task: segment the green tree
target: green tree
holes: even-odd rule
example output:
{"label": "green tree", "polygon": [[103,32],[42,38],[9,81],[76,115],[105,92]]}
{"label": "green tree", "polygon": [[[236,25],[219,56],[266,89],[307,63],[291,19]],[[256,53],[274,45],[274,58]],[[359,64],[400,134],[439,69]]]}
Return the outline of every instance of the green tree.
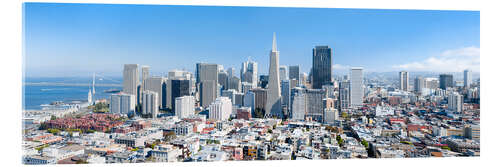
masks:
{"label": "green tree", "polygon": [[347,112],[342,112],[341,116],[345,119],[347,119],[349,116]]}
{"label": "green tree", "polygon": [[364,139],[362,139],[361,144],[365,146],[365,148],[367,148],[368,150],[369,145],[367,141]]}
{"label": "green tree", "polygon": [[54,134],[52,135],[56,135],[60,133],[60,130],[58,129],[50,128],[46,130],[49,131],[47,132]]}
{"label": "green tree", "polygon": [[58,118],[56,116],[52,115],[51,116],[50,120],[56,120]]}
{"label": "green tree", "polygon": [[342,146],[344,141],[343,140],[340,135],[337,135],[336,139],[339,146]]}

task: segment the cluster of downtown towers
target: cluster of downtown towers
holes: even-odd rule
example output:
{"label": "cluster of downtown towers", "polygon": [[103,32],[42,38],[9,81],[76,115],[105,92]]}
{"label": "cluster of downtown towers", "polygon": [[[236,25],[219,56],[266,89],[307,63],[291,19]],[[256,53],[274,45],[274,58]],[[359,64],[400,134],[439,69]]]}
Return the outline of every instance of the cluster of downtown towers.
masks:
{"label": "cluster of downtown towers", "polygon": [[[158,109],[174,111],[176,116],[184,117],[193,113],[197,105],[200,112],[207,111],[210,119],[220,119],[222,116],[213,116],[212,110],[221,110],[226,102],[237,108],[244,108],[251,112],[251,117],[269,117],[300,120],[310,118],[316,121],[324,121],[325,111],[324,103],[327,98],[329,102],[336,101],[332,111],[338,117],[338,109],[362,105],[363,97],[363,68],[359,67],[351,68],[350,76],[346,76],[339,84],[338,95],[334,95],[332,59],[333,51],[329,46],[316,46],[312,52],[313,63],[309,76],[300,72],[300,65],[284,66],[279,66],[279,53],[277,46],[275,33],[273,36],[273,42],[269,57],[269,71],[268,75],[257,76],[258,63],[250,60],[243,62],[239,78],[235,76],[235,69],[229,67],[226,71],[222,65],[210,63],[197,63],[194,77],[191,72],[176,70],[170,71],[167,77],[149,76],[149,66],[141,66],[142,75],[139,79],[139,64],[125,64],[123,72],[123,89],[122,93],[111,95],[110,112],[122,114],[138,113],[147,117],[157,117]],[[224,111],[222,119],[227,119],[232,111]]]}

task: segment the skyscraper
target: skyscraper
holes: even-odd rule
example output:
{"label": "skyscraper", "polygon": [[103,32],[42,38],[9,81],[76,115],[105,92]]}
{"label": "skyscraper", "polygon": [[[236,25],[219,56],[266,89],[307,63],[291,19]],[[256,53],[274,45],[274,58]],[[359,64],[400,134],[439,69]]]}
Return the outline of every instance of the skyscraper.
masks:
{"label": "skyscraper", "polygon": [[176,105],[175,111],[175,115],[179,118],[186,118],[194,114],[195,99],[194,96],[184,96],[180,97],[177,97],[175,100],[175,107]]}
{"label": "skyscraper", "polygon": [[217,84],[218,80],[218,77],[219,67],[217,64],[201,63],[197,63],[196,66],[196,83],[198,84],[203,81],[210,80],[215,81]]}
{"label": "skyscraper", "polygon": [[281,93],[279,72],[279,51],[277,50],[276,37],[274,33],[273,35],[273,44],[272,49],[270,53],[269,74],[269,79],[267,95],[266,114],[268,116],[276,116],[280,118],[281,118],[282,114],[281,103],[281,96],[280,98]]}
{"label": "skyscraper", "polygon": [[290,93],[291,89],[290,84],[290,80],[282,80],[281,83],[281,104],[288,110],[289,110],[290,98]]}
{"label": "skyscraper", "polygon": [[471,71],[469,70],[464,70],[464,87],[469,88],[470,88],[470,86],[472,83]]}
{"label": "skyscraper", "polygon": [[363,84],[363,68],[361,67],[352,67],[350,73],[350,98],[351,106],[359,106],[363,104],[364,89]]}
{"label": "skyscraper", "polygon": [[243,106],[248,107],[250,107],[252,111],[253,112],[255,108],[255,93],[251,91],[249,91],[245,93],[243,99],[244,97],[243,102]]}
{"label": "skyscraper", "polygon": [[290,114],[291,119],[296,120],[304,120],[306,112],[306,100],[305,89],[300,87],[296,87],[291,90],[291,107]]}
{"label": "skyscraper", "polygon": [[340,110],[342,111],[349,108],[350,106],[350,81],[348,80],[343,80],[339,85],[339,94]]}
{"label": "skyscraper", "polygon": [[323,108],[322,101],[325,97],[325,91],[321,89],[306,89],[305,94],[306,92],[306,117],[310,117],[314,120],[317,121],[322,122],[323,118]]}
{"label": "skyscraper", "polygon": [[290,66],[288,67],[289,77],[290,80],[295,79],[299,81],[300,79],[300,69],[299,65],[293,65],[295,66]]}
{"label": "skyscraper", "polygon": [[242,63],[242,67],[240,73],[241,82],[246,82],[251,83],[253,87],[251,88],[256,88],[258,83],[258,79],[257,75],[258,69],[258,63],[250,60],[247,61]]}
{"label": "skyscraper", "polygon": [[223,71],[221,72],[219,72],[218,75],[218,84],[222,86],[223,90],[227,90],[228,88],[228,82],[230,77],[229,77],[228,73],[227,73]]}
{"label": "skyscraper", "polygon": [[153,118],[156,118],[158,113],[159,107],[158,97],[158,93],[152,91],[146,90],[142,93],[142,103],[143,101],[142,107],[142,111],[143,115],[149,115]]}
{"label": "skyscraper", "polygon": [[234,67],[231,67],[227,68],[227,71],[228,77],[231,77],[235,76],[235,68]]}
{"label": "skyscraper", "polygon": [[228,88],[229,89],[233,89],[237,91],[235,92],[240,92],[241,90],[241,83],[239,78],[235,76],[234,76],[230,78],[229,77]]}
{"label": "skyscraper", "polygon": [[417,93],[421,93],[423,89],[424,87],[425,89],[425,82],[424,78],[423,78],[420,76],[419,76],[415,78],[414,87],[414,91]]}
{"label": "skyscraper", "polygon": [[451,112],[452,111],[460,113],[463,111],[463,96],[456,92],[453,92],[448,95],[448,108]]}
{"label": "skyscraper", "polygon": [[447,87],[453,87],[454,83],[453,82],[453,75],[449,74],[440,74],[439,77],[439,84],[441,89],[446,90]]}
{"label": "skyscraper", "polygon": [[141,74],[141,81],[140,92],[141,92],[137,98],[139,98],[142,104],[142,97],[141,97],[143,90],[144,92],[145,82],[148,77],[149,79],[149,71],[150,67],[148,66],[142,66],[141,69],[142,73]]}
{"label": "skyscraper", "polygon": [[137,96],[139,81],[139,79],[138,64],[126,64],[124,65],[123,76],[123,92],[130,95],[134,95],[133,97],[136,103],[134,103],[134,108],[138,101]]}
{"label": "skyscraper", "polygon": [[262,110],[260,111],[267,109],[266,104],[267,106],[267,95],[268,97],[267,89],[259,88],[254,88],[256,89],[252,89],[251,92],[254,93],[254,106],[255,106],[254,110]]}
{"label": "skyscraper", "polygon": [[399,86],[400,90],[404,91],[408,91],[409,89],[409,73],[406,71],[400,71],[399,74]]}
{"label": "skyscraper", "polygon": [[279,67],[279,70],[280,82],[284,80],[288,80],[288,77],[287,66],[282,65],[282,66]]}
{"label": "skyscraper", "polygon": [[315,89],[321,89],[322,85],[329,84],[332,82],[332,49],[328,46],[316,46],[313,50],[313,55],[312,76],[312,88]]}
{"label": "skyscraper", "polygon": [[199,90],[200,102],[203,107],[208,107],[217,97],[218,91],[218,76],[219,68],[223,67],[216,64],[201,63],[197,63],[197,73],[196,71],[197,79],[197,85],[199,86]]}
{"label": "skyscraper", "polygon": [[189,80],[183,79],[174,79],[170,81],[170,86],[171,94],[170,92],[171,97],[169,98],[171,106],[172,111],[175,111],[175,100],[177,97],[188,96],[190,95],[189,88]]}
{"label": "skyscraper", "polygon": [[162,102],[164,101],[163,98],[165,95],[163,95],[163,84],[168,80],[164,77],[155,76],[149,77],[144,81],[143,90],[146,91],[148,90],[151,91],[158,93],[158,103],[160,107],[161,108],[165,108],[166,106],[167,105]]}
{"label": "skyscraper", "polygon": [[206,81],[201,81],[200,86],[200,105],[203,107],[208,107],[217,97],[218,91],[216,82],[212,80],[204,80]]}

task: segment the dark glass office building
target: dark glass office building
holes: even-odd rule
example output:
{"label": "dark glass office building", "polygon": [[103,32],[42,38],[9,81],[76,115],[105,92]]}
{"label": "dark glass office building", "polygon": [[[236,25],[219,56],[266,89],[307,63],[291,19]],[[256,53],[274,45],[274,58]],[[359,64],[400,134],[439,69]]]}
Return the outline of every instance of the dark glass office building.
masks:
{"label": "dark glass office building", "polygon": [[177,97],[188,96],[190,95],[189,90],[189,80],[185,80],[182,79],[178,80],[172,80],[171,83],[171,92],[172,90],[171,97],[172,111],[176,110],[175,109],[175,100]]}
{"label": "dark glass office building", "polygon": [[312,85],[313,89],[322,89],[322,85],[330,84],[332,81],[332,49],[328,46],[316,46],[313,50],[313,55],[312,80]]}
{"label": "dark glass office building", "polygon": [[453,87],[453,75],[449,74],[440,74],[439,77],[439,84],[441,89],[446,90],[447,87]]}

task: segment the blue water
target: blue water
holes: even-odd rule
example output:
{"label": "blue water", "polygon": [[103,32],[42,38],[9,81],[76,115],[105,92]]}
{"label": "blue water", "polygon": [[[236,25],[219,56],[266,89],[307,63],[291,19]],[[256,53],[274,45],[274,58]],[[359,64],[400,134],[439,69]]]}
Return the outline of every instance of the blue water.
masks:
{"label": "blue water", "polygon": [[[28,110],[37,110],[42,109],[41,104],[48,104],[54,101],[61,101],[65,102],[78,101],[82,101],[86,102],[89,90],[89,86],[74,86],[40,85],[25,85],[23,99],[24,97],[24,104],[23,109]],[[116,89],[120,90],[123,88],[116,86],[95,86],[95,95],[94,99],[101,99],[105,98],[109,100],[111,93],[105,93],[104,90]],[[55,80],[49,79],[45,80],[43,79],[37,79],[38,82],[52,82]],[[65,77],[64,80],[58,80],[61,81],[67,80]],[[28,79],[24,80],[27,81]],[[59,82],[57,83],[63,83]]]}

